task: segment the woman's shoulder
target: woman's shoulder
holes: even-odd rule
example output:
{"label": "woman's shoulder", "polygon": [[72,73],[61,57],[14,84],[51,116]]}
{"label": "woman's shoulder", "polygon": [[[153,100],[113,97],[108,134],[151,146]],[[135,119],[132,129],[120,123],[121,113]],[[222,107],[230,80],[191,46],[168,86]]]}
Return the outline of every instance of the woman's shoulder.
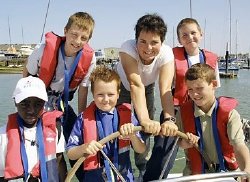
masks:
{"label": "woman's shoulder", "polygon": [[136,41],[135,39],[131,39],[126,41],[121,45],[121,47],[119,51],[120,52],[126,53],[127,54],[131,56],[136,59],[138,59],[138,54],[136,46]]}
{"label": "woman's shoulder", "polygon": [[159,54],[159,58],[164,62],[168,61],[167,62],[175,60],[174,59],[174,55],[171,47],[165,44],[162,44],[162,46]]}

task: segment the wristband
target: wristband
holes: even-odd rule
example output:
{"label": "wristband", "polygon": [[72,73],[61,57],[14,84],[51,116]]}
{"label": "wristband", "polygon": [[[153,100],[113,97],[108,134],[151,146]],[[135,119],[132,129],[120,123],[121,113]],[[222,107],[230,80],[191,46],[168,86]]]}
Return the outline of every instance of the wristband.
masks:
{"label": "wristband", "polygon": [[173,123],[176,123],[176,118],[171,116],[172,117],[163,118],[165,119],[162,121],[166,122],[164,121],[169,121]]}

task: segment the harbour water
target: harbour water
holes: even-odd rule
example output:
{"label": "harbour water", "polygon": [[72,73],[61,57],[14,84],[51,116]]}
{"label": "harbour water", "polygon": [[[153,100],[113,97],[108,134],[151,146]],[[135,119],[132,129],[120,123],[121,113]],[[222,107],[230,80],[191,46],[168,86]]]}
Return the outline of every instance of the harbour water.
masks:
{"label": "harbour water", "polygon": [[[240,114],[241,114],[242,118],[250,119],[250,114],[249,116],[250,108],[250,80],[249,82],[250,76],[250,70],[243,70],[243,69],[239,71],[238,77],[231,79],[221,78],[221,87],[217,89],[217,96],[222,96],[220,95],[228,96],[236,98],[239,102],[237,109]],[[1,87],[0,92],[0,126],[4,124],[6,121],[8,114],[16,111],[12,97],[13,91],[17,82],[22,76],[21,74],[0,74],[0,83]],[[183,160],[184,155],[182,150],[179,150],[177,158],[174,167],[171,172],[181,172],[184,166],[184,158]],[[158,121],[161,110],[161,106],[160,102],[159,93],[156,88],[156,110],[155,119]],[[72,101],[71,105],[76,109],[76,101]],[[92,96],[90,92],[89,95],[88,102],[92,101]]]}

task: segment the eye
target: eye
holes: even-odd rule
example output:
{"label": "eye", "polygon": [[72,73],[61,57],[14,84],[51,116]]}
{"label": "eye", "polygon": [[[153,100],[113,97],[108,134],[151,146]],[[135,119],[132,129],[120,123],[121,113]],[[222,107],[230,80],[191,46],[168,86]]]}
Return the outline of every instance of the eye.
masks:
{"label": "eye", "polygon": [[86,41],[88,41],[88,37],[84,36],[83,37],[82,35],[81,40],[85,42]]}

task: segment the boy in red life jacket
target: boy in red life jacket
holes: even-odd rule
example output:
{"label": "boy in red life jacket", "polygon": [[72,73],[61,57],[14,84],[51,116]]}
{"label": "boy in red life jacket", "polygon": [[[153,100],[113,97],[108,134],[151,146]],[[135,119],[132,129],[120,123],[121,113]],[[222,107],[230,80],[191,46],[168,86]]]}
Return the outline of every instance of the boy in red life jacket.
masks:
{"label": "boy in red life jacket", "polygon": [[[185,85],[185,73],[189,67],[197,63],[202,63],[211,65],[216,71],[217,86],[219,86],[220,81],[219,77],[218,64],[218,57],[213,53],[203,49],[200,49],[200,43],[202,39],[202,32],[201,28],[199,24],[195,19],[191,18],[183,18],[179,23],[177,27],[177,35],[179,43],[183,46],[179,47],[175,47],[172,49],[174,54],[175,69],[175,73],[172,86],[173,99],[175,108],[177,111],[179,106],[189,99],[187,93],[187,89]],[[166,162],[170,154],[171,149],[174,144],[174,137],[167,137],[155,136],[155,141],[151,157],[147,165],[147,170],[144,176],[144,180],[147,181],[159,179],[160,173],[163,169],[162,168]],[[165,179],[173,166],[177,154],[178,148],[177,146],[172,154],[169,161],[167,169],[165,171],[164,177]],[[160,119],[162,124],[165,120],[175,121],[175,118],[164,118],[162,111]]]}
{"label": "boy in red life jacket", "polygon": [[[207,154],[214,166],[216,172],[237,170],[237,168],[250,174],[250,157],[249,150],[244,141],[244,134],[242,128],[242,124],[239,113],[235,109],[238,103],[235,99],[228,97],[223,97],[215,98],[215,91],[217,87],[217,83],[214,69],[208,65],[198,63],[188,69],[185,75],[185,81],[187,86],[189,98],[193,99],[180,106],[180,112],[177,113],[177,124],[179,129],[187,134],[190,140],[189,142],[182,140],[179,141],[179,145],[185,149],[186,158],[187,162],[184,171],[184,175],[204,173],[209,172],[207,164],[200,154],[192,145],[198,141],[199,149]],[[198,140],[197,135],[199,138],[199,142]]]}
{"label": "boy in red life jacket", "polygon": [[[64,29],[64,37],[58,36],[52,32],[48,32],[45,37],[45,44],[38,45],[37,47],[29,57],[26,66],[24,67],[23,76],[33,75],[38,76],[44,81],[47,89],[48,97],[48,101],[45,106],[45,109],[50,111],[56,109],[64,112],[63,129],[65,139],[67,142],[75,121],[78,116],[73,109],[67,102],[72,100],[75,92],[78,88],[78,113],[82,112],[86,107],[87,102],[88,88],[90,85],[89,78],[90,74],[95,66],[96,60],[93,49],[88,44],[88,43],[92,36],[95,22],[91,15],[85,12],[77,12],[69,17],[68,21]],[[73,167],[74,160],[69,162]],[[77,176],[81,177],[77,171]]]}
{"label": "boy in red life jacket", "polygon": [[41,79],[30,76],[25,78],[21,78],[18,82],[14,91],[13,96],[17,112],[9,115],[8,120],[6,125],[0,128],[0,181],[5,180],[20,179],[26,181],[36,181],[40,179],[42,181],[64,181],[66,172],[66,164],[61,162],[62,155],[65,149],[65,140],[62,134],[61,128],[57,131],[57,127],[61,127],[61,124],[60,120],[62,116],[62,112],[58,111],[48,112],[44,112],[43,108],[45,103],[48,99],[45,85]]}
{"label": "boy in red life jacket", "polygon": [[202,39],[203,34],[201,28],[199,24],[196,19],[190,18],[183,18],[179,23],[177,27],[177,34],[178,40],[181,46],[182,47],[173,47],[173,51],[175,59],[175,74],[173,86],[174,88],[173,94],[174,100],[174,105],[179,106],[183,104],[187,99],[187,89],[185,85],[185,73],[189,67],[190,67],[194,64],[198,63],[207,64],[211,66],[215,70],[216,74],[217,86],[218,88],[220,86],[220,82],[218,66],[218,56],[210,51],[200,48],[200,43]]}
{"label": "boy in red life jacket", "polygon": [[[48,94],[48,98],[49,102],[47,104],[49,110],[59,109],[66,112],[67,109],[69,113],[65,113],[68,115],[67,121],[64,121],[64,131],[66,142],[76,119],[76,115],[71,107],[65,108],[68,101],[72,100],[75,92],[78,87],[78,113],[82,112],[86,107],[87,102],[88,86],[90,86],[89,78],[90,74],[95,66],[96,62],[93,49],[89,47],[88,43],[92,36],[95,22],[91,15],[85,12],[77,12],[69,17],[68,21],[64,29],[64,37],[60,37],[52,32],[48,32],[45,37],[46,37],[45,43],[38,46],[29,57],[23,72],[24,77],[31,75],[39,76],[45,83]],[[60,102],[60,98],[64,103],[63,107]]]}
{"label": "boy in red life jacket", "polygon": [[[117,175],[111,168],[109,164],[99,151],[103,150],[104,152],[114,164],[126,181],[134,181],[129,153],[130,147],[130,141],[135,152],[141,153],[145,151],[146,147],[141,137],[140,133],[133,133],[133,127],[140,124],[131,113],[131,108],[129,104],[123,104],[116,106],[120,90],[120,78],[116,72],[104,66],[98,66],[92,73],[90,77],[91,83],[91,89],[94,100],[79,116],[71,133],[67,146],[67,154],[70,160],[77,160],[85,154],[92,155],[86,159],[83,166],[84,176],[82,180],[87,182],[108,180],[109,182],[113,179],[118,180]],[[103,146],[99,143],[97,141],[119,130],[121,133],[123,138],[116,139]]]}

